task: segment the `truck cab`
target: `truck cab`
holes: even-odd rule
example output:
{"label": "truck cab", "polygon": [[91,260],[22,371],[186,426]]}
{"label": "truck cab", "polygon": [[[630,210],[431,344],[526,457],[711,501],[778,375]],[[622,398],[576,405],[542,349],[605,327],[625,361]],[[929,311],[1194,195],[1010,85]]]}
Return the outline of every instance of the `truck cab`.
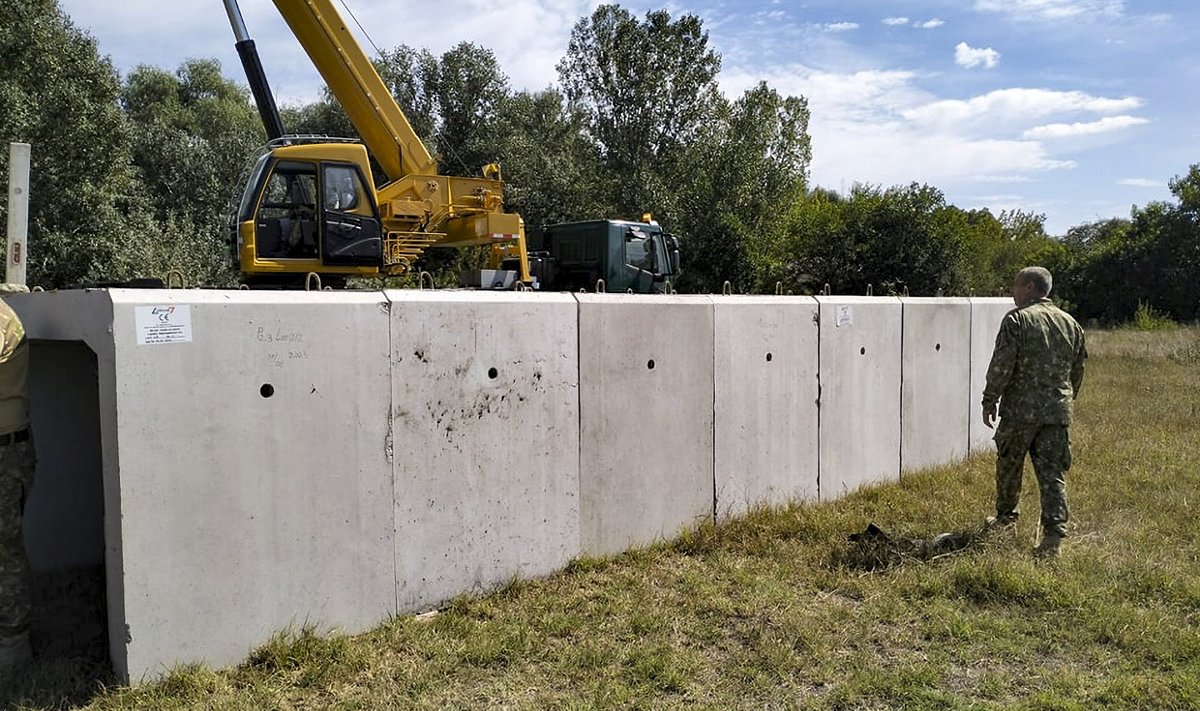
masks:
{"label": "truck cab", "polygon": [[593,220],[552,225],[528,231],[530,272],[541,290],[562,290],[593,289],[603,279],[607,291],[618,292],[631,290],[635,293],[667,293],[670,288],[670,280],[680,274],[680,254],[676,238],[662,230],[655,221],[637,222],[618,220]]}

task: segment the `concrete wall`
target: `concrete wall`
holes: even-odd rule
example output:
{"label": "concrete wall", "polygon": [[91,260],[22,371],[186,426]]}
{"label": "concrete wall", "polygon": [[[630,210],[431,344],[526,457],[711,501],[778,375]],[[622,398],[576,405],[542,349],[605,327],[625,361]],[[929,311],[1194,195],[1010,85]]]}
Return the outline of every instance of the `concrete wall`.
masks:
{"label": "concrete wall", "polygon": [[817,302],[808,297],[714,296],[715,349],[714,354],[714,437],[716,512],[719,517],[738,515],[757,505],[781,505],[791,501],[818,498],[818,389],[817,366],[819,331]]}
{"label": "concrete wall", "polygon": [[[177,662],[235,663],[281,628],[308,622],[355,632],[397,613],[436,605],[454,595],[556,570],[577,554],[613,554],[757,504],[810,498],[835,499],[864,484],[897,480],[904,434],[906,469],[959,456],[948,402],[963,380],[962,302],[836,297],[686,297],[456,292],[331,293],[113,290],[9,295],[35,344],[31,388],[34,426],[43,457],[26,524],[32,558],[44,569],[96,562],[102,518],[111,653],[117,672],[135,680],[157,676]],[[974,424],[991,342],[1008,300],[970,302],[970,392],[958,396]]]}
{"label": "concrete wall", "polygon": [[903,471],[913,471],[960,461],[966,456],[968,448],[968,398],[970,383],[971,333],[971,306],[966,300],[947,298],[905,298],[901,299],[903,306],[901,445],[901,467]]}
{"label": "concrete wall", "polygon": [[708,297],[579,294],[580,430],[580,504],[582,548],[587,554],[611,554],[671,536],[712,517],[714,504],[713,459],[713,305]]}
{"label": "concrete wall", "polygon": [[484,590],[515,577],[546,576],[580,553],[579,512],[579,395],[577,303],[570,295],[469,292],[388,292],[392,311],[392,401],[394,424],[397,599],[400,612],[427,608],[464,592]]}
{"label": "concrete wall", "polygon": [[977,298],[968,299],[971,306],[971,345],[970,388],[968,402],[970,452],[994,451],[993,431],[982,424],[981,414],[982,395],[986,382],[986,374],[1000,325],[1005,315],[1015,307],[1011,298]]}
{"label": "concrete wall", "polygon": [[864,485],[898,480],[900,467],[901,361],[902,307],[900,299],[887,297],[820,296],[820,353],[819,360],[821,391],[820,420],[820,494],[822,500],[836,499]]}

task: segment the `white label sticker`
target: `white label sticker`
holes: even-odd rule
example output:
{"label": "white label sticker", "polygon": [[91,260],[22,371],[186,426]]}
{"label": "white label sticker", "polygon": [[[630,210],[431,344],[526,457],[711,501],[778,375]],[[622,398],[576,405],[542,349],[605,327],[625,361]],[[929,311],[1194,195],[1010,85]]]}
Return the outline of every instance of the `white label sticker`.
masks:
{"label": "white label sticker", "polygon": [[190,313],[190,305],[160,305],[158,306],[136,306],[135,315],[138,345],[192,342],[192,327]]}
{"label": "white label sticker", "polygon": [[836,327],[853,326],[853,319],[852,306],[848,305],[838,305],[837,310]]}

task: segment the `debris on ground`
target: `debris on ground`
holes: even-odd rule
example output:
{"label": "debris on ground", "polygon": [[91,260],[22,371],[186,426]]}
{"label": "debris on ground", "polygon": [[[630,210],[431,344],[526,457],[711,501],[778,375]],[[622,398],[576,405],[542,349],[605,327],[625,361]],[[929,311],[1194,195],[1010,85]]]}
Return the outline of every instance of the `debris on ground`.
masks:
{"label": "debris on ground", "polygon": [[848,536],[849,547],[835,554],[834,564],[843,567],[872,571],[893,567],[909,561],[927,561],[960,552],[984,540],[988,531],[986,527],[963,531],[945,532],[926,538],[904,538],[891,535],[871,522],[864,530]]}

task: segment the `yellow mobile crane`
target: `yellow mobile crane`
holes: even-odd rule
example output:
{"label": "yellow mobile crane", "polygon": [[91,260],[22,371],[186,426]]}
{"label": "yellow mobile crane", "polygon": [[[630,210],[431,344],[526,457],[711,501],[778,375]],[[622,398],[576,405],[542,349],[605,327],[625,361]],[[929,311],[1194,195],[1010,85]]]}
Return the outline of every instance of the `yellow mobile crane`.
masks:
{"label": "yellow mobile crane", "polygon": [[[352,276],[403,275],[427,246],[491,245],[490,267],[497,270],[506,258],[521,283],[531,282],[522,217],[503,211],[503,185],[498,164],[485,165],[479,178],[440,176],[435,161],[417,136],[373,66],[329,0],[273,0],[277,8],[361,136],[363,142],[286,135],[236,0],[224,0],[237,44],[269,141],[255,161],[237,211],[235,258],[245,281],[250,284],[293,284],[313,272],[336,284]],[[390,182],[376,187],[367,155],[369,150]]]}

